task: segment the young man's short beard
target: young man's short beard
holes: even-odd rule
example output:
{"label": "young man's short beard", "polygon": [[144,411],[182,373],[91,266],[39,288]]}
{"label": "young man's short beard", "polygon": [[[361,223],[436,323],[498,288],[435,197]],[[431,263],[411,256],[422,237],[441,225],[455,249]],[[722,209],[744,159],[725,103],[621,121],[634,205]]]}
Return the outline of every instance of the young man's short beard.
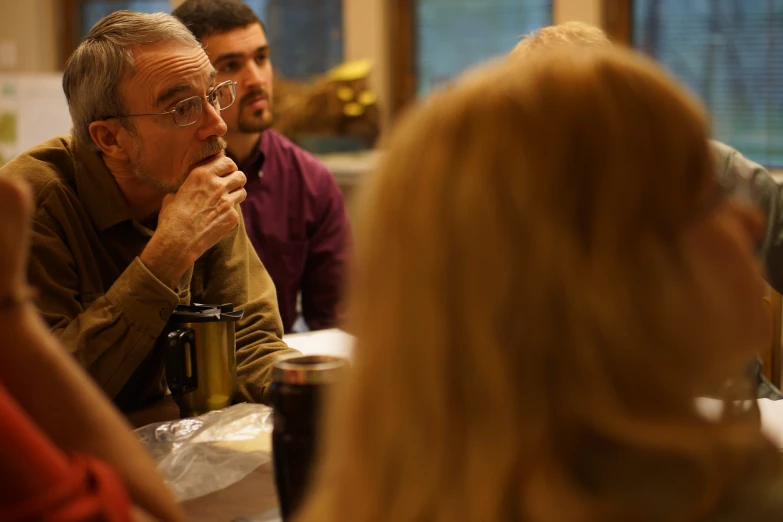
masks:
{"label": "young man's short beard", "polygon": [[271,109],[263,109],[261,118],[246,118],[240,115],[238,121],[238,128],[241,133],[257,133],[266,130],[272,126],[274,122],[274,117],[270,118],[265,118],[265,113]]}

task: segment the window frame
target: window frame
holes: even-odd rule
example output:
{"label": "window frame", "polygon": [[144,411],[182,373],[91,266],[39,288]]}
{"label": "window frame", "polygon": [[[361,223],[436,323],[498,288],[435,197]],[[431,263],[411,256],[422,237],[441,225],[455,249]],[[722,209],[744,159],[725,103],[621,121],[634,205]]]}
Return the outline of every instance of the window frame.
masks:
{"label": "window frame", "polygon": [[[415,0],[387,0],[388,4],[387,12],[389,41],[389,58],[390,68],[389,72],[390,84],[390,112],[392,117],[398,115],[405,107],[416,99],[417,91],[416,60],[417,43],[416,38],[416,17]],[[556,14],[555,4],[557,0],[552,1],[552,17]],[[607,2],[611,0],[603,0]]]}
{"label": "window frame", "polygon": [[390,86],[390,112],[393,118],[416,98],[416,79],[415,64],[416,54],[415,11],[414,0],[388,0],[387,12],[389,43],[389,58],[390,68],[389,72]]}
{"label": "window frame", "polygon": [[611,40],[616,43],[620,43],[628,46],[632,46],[633,28],[633,0],[602,0],[601,15],[602,27]]}
{"label": "window frame", "polygon": [[[91,0],[61,0],[61,11],[57,14],[60,21],[59,28],[59,40],[57,61],[61,70],[64,68],[65,64],[70,56],[77,48],[81,40],[80,16],[82,5],[89,2]],[[125,0],[102,0],[105,1],[120,4]]]}
{"label": "window frame", "polygon": [[62,0],[62,11],[59,16],[60,22],[60,35],[58,62],[61,70],[64,68],[66,62],[78,45],[79,41],[79,16],[81,5],[84,0]]}

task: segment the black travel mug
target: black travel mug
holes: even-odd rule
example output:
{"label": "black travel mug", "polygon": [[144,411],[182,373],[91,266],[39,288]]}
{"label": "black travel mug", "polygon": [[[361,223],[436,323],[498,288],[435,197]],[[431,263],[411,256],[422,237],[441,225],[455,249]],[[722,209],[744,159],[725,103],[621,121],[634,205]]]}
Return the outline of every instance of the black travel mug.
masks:
{"label": "black travel mug", "polygon": [[318,448],[321,429],[321,409],[324,397],[329,388],[337,381],[349,363],[343,358],[321,355],[299,355],[279,359],[274,364],[271,392],[274,423],[272,441],[274,471],[281,515],[284,522],[289,521],[300,506],[306,493]]}

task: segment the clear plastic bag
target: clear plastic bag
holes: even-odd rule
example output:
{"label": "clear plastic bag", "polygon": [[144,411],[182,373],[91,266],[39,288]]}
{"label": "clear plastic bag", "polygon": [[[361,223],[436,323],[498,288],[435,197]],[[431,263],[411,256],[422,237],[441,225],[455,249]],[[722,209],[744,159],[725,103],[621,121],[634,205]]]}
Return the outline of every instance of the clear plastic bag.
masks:
{"label": "clear plastic bag", "polygon": [[195,498],[224,488],[240,480],[261,465],[271,461],[272,410],[268,407],[256,404],[243,403],[197,417],[151,424],[136,430],[138,437],[155,460],[168,485],[179,501]]}

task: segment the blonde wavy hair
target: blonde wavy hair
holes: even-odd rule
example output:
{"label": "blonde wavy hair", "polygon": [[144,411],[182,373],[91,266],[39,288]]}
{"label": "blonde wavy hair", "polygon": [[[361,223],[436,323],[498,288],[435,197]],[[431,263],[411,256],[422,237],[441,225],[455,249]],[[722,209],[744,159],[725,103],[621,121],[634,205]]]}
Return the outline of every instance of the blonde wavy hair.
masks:
{"label": "blonde wavy hair", "polygon": [[[675,86],[651,62],[616,48],[591,52],[545,53],[521,68],[498,66],[472,73],[406,116],[392,132],[383,163],[363,195],[357,230],[350,327],[357,337],[354,370],[333,401],[319,472],[298,522],[439,522],[635,520],[651,508],[694,517],[711,510],[750,463],[776,454],[760,437],[757,424],[741,415],[711,424],[694,414],[692,399],[708,385],[700,376],[705,365],[731,373],[734,363],[705,356],[706,326],[692,312],[705,297],[682,234],[715,194],[703,110]],[[641,477],[660,464],[657,486],[678,488],[666,504],[638,505],[620,494],[627,478],[618,462],[624,462]],[[602,468],[615,468],[620,484],[602,482]]]}
{"label": "blonde wavy hair", "polygon": [[534,53],[555,48],[561,46],[570,46],[577,45],[583,47],[608,47],[612,44],[605,32],[599,28],[582,22],[572,21],[565,23],[541,28],[520,40],[508,56],[508,60],[512,62],[524,60]]}

